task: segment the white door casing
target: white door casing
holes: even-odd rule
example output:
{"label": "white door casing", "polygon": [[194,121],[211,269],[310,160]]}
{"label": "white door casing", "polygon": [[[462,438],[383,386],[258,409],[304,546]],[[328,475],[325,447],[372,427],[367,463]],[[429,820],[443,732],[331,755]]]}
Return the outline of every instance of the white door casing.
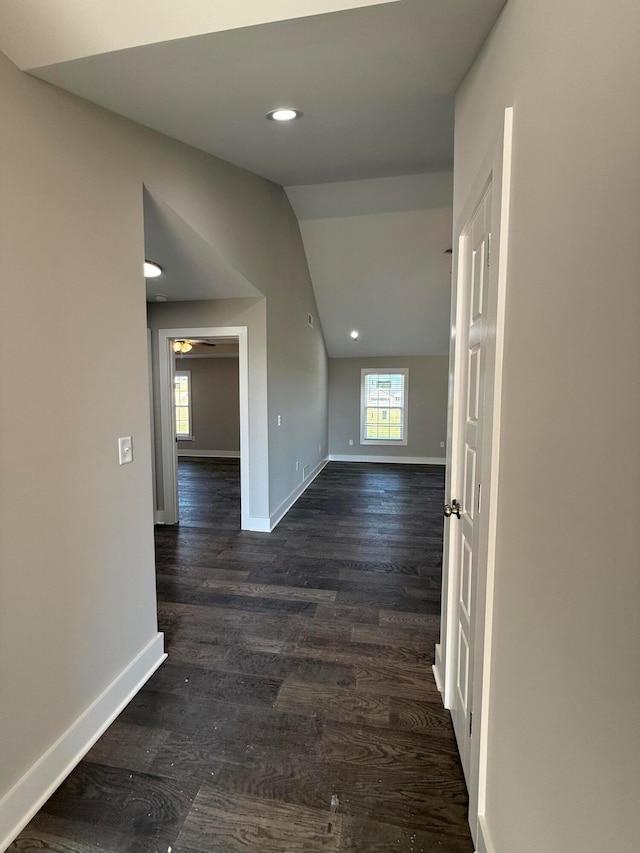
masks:
{"label": "white door casing", "polygon": [[149,422],[151,445],[152,496],[152,510],[155,519],[156,509],[157,483],[155,445],[154,403],[153,378],[152,330],[147,327],[147,360],[148,374],[149,396]]}
{"label": "white door casing", "polygon": [[450,362],[446,502],[458,499],[462,505],[460,521],[454,516],[445,521],[441,639],[437,647],[435,673],[443,689],[445,706],[451,710],[469,792],[469,823],[479,853],[487,849],[483,838],[487,760],[496,528],[497,523],[501,401],[513,123],[513,109],[507,107],[495,147],[489,153],[454,229],[454,263]]}

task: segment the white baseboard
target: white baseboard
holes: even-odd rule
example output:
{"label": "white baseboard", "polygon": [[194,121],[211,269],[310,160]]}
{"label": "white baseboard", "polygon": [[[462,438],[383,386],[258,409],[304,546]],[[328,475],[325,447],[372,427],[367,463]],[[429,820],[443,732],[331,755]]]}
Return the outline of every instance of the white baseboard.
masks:
{"label": "white baseboard", "polygon": [[291,508],[303,493],[323,469],[327,465],[328,459],[321,460],[311,473],[300,483],[270,516],[270,532],[274,530],[277,525]]}
{"label": "white baseboard", "polygon": [[492,842],[486,819],[486,815],[479,815],[478,821],[476,853],[496,853],[496,849]]}
{"label": "white baseboard", "polygon": [[431,465],[446,465],[446,459],[435,457],[414,457],[394,456],[362,455],[348,454],[344,455],[338,454],[332,454],[327,458],[333,462],[352,462],[406,464]]}
{"label": "white baseboard", "polygon": [[165,523],[165,515],[164,511],[156,510],[155,513],[155,524],[160,525],[164,525]]}
{"label": "white baseboard", "polygon": [[264,532],[268,533],[271,532],[271,525],[269,517],[249,517],[247,520],[247,524],[241,529],[256,532]]}
{"label": "white baseboard", "polygon": [[184,449],[179,448],[177,452],[178,457],[190,457],[213,458],[240,458],[240,451],[214,450],[206,450]]}
{"label": "white baseboard", "polygon": [[5,850],[108,727],[164,660],[167,656],[164,652],[164,634],[158,633],[133,659],[102,693],[71,725],[61,736],[19,780],[0,801],[0,852]]}

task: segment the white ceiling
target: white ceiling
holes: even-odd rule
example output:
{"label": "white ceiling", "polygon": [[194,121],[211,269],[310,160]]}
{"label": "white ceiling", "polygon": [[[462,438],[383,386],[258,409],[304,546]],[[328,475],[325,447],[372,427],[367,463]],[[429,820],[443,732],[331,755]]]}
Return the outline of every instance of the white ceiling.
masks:
{"label": "white ceiling", "polygon": [[[328,351],[331,357],[437,355],[449,353],[451,255],[445,253],[450,244],[452,225],[450,208],[305,220],[300,225]],[[356,342],[349,337],[353,328],[360,333]]]}
{"label": "white ceiling", "polygon": [[[30,66],[31,73],[121,114],[266,177],[282,185],[309,184],[447,170],[452,166],[453,96],[505,0],[405,0],[219,31],[102,53],[82,10],[88,4],[65,0],[64,7],[78,6],[78,19],[73,22],[73,32],[84,34],[95,54],[47,65]],[[286,103],[305,112],[303,119],[286,126],[264,120],[266,111]],[[17,18],[27,28],[20,1],[10,3],[13,13],[7,24]],[[24,4],[33,10],[35,0]]]}
{"label": "white ceiling", "polygon": [[[330,356],[423,354],[447,352],[450,276],[451,215],[454,95],[506,0],[215,0],[154,0],[153,16],[147,0],[3,0],[0,4],[0,47],[20,68],[132,119],[284,185],[299,221]],[[206,299],[259,294],[205,239],[161,200],[145,196],[146,254],[166,268],[161,280],[148,283],[148,298],[160,292],[174,299]],[[264,120],[266,111],[286,104],[304,110],[304,118],[288,126]],[[355,346],[346,335],[355,326],[362,334]]]}
{"label": "white ceiling", "polygon": [[[287,193],[298,217],[328,351],[332,357],[418,355],[439,355],[448,353],[449,335],[451,256],[445,252],[451,247],[453,175],[448,172],[288,188]],[[352,329],[360,331],[356,343],[349,336]]]}

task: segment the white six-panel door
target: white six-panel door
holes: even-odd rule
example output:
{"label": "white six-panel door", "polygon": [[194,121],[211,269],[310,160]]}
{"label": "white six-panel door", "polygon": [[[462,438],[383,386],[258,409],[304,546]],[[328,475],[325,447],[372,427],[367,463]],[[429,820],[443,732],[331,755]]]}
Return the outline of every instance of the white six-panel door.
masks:
{"label": "white six-panel door", "polygon": [[481,470],[482,424],[481,413],[483,397],[485,328],[491,218],[491,191],[489,187],[459,242],[460,285],[457,328],[460,362],[458,405],[462,408],[457,419],[458,433],[454,446],[452,496],[459,504],[459,519],[455,511],[450,517],[452,544],[452,556],[456,563],[455,647],[454,651],[455,697],[452,709],[453,722],[465,776],[469,783],[473,698],[473,658],[476,605],[478,538],[479,531],[478,518],[481,511]]}
{"label": "white six-panel door", "polygon": [[498,514],[502,379],[507,283],[513,129],[513,107],[505,108],[504,123],[496,134],[495,147],[489,150],[454,227],[455,242],[450,360],[450,387],[447,454],[448,462],[446,491],[447,499],[443,563],[442,630],[434,667],[437,683],[442,687],[445,706],[450,709],[469,793],[469,823],[478,853],[486,853],[491,848],[486,836],[486,782],[488,771],[489,713],[491,697],[491,658],[496,560],[496,537]]}

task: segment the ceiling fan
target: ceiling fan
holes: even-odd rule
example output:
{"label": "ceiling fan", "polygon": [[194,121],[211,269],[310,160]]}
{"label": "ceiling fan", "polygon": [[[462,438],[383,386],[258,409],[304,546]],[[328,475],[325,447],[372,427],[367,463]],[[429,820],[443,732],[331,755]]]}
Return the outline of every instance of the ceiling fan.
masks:
{"label": "ceiling fan", "polygon": [[201,345],[205,346],[216,347],[217,344],[204,339],[187,339],[183,340],[177,340],[173,342],[173,350],[175,354],[180,355],[188,353],[193,349],[193,345]]}

